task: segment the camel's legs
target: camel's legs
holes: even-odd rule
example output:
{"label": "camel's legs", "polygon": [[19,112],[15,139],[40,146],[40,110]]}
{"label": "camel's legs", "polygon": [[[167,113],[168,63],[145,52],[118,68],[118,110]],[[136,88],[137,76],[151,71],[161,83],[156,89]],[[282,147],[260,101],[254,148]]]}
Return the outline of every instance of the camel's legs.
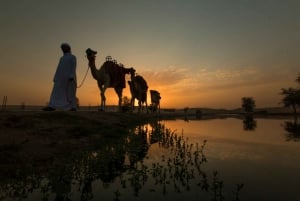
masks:
{"label": "camel's legs", "polygon": [[106,98],[105,95],[104,91],[101,91],[100,95],[101,99],[101,103],[100,110],[104,111],[105,107]]}
{"label": "camel's legs", "polygon": [[148,110],[147,99],[145,103],[146,103],[146,111],[148,115],[149,111]]}
{"label": "camel's legs", "polygon": [[135,99],[132,95],[131,102],[131,108],[133,112],[134,109],[134,105]]}
{"label": "camel's legs", "polygon": [[138,100],[138,110],[139,114],[142,108],[142,104],[141,100]]}
{"label": "camel's legs", "polygon": [[100,86],[102,85],[98,85],[100,89],[100,93],[101,101],[100,110],[103,111],[105,110],[106,100],[105,94],[106,88],[104,85]]}
{"label": "camel's legs", "polygon": [[121,111],[123,110],[121,110],[122,108],[121,109],[122,103],[122,98],[123,88],[114,88],[116,93],[117,93],[119,101],[118,102],[118,106],[119,106],[118,110]]}

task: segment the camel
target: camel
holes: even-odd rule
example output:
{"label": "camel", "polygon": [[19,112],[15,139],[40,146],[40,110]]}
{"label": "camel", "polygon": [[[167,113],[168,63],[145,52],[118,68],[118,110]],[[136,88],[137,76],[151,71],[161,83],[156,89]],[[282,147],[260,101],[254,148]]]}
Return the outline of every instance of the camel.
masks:
{"label": "camel", "polygon": [[127,74],[131,74],[135,73],[135,69],[131,67],[132,68],[126,68],[118,64],[117,63],[116,61],[112,61],[112,60],[110,56],[106,57],[106,60],[100,68],[98,70],[96,67],[95,61],[97,52],[89,48],[86,50],[87,56],[87,58],[89,62],[88,64],[91,70],[91,73],[93,77],[97,82],[98,86],[100,90],[101,103],[100,110],[105,110],[106,102],[105,92],[107,88],[114,88],[116,93],[117,93],[119,101],[118,100],[119,111],[121,111],[122,99],[123,90],[126,86],[125,85],[125,75]]}
{"label": "camel", "polygon": [[160,101],[161,97],[159,92],[155,90],[150,90],[151,100],[151,110],[153,114],[155,111],[159,111],[157,112],[160,113]]}
{"label": "camel", "polygon": [[138,112],[143,111],[143,107],[142,106],[144,102],[146,105],[146,111],[147,109],[147,95],[148,87],[147,83],[143,77],[139,75],[135,75],[134,73],[132,74],[131,75],[131,81],[128,81],[129,86],[130,86],[131,97],[131,101],[132,111],[134,108],[134,103],[136,98],[138,101]]}

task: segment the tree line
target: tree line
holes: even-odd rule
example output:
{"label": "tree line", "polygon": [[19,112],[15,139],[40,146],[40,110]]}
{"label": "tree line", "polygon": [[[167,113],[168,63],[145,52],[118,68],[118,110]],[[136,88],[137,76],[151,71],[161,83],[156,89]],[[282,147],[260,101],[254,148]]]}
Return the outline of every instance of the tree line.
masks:
{"label": "tree line", "polygon": [[[300,107],[300,72],[298,76],[295,80],[295,81],[298,85],[296,87],[282,88],[280,93],[283,97],[280,103],[284,105],[284,107],[291,108],[292,108],[293,113],[297,118],[297,108]],[[253,112],[256,105],[255,106],[255,101],[253,97],[242,97],[242,107],[245,113],[251,113]]]}

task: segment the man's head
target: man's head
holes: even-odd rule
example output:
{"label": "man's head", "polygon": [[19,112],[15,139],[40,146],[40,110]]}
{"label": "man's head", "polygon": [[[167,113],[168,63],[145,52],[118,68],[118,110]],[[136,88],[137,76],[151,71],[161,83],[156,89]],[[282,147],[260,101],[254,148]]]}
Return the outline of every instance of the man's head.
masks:
{"label": "man's head", "polygon": [[63,52],[63,53],[67,53],[71,52],[71,48],[69,44],[67,43],[63,43],[61,44],[61,48]]}

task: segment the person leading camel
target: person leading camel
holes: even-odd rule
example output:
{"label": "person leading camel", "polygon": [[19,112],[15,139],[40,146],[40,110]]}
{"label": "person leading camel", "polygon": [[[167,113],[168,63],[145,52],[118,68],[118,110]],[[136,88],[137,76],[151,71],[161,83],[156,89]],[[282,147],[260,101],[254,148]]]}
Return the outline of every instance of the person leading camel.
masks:
{"label": "person leading camel", "polygon": [[77,62],[76,57],[71,52],[71,46],[66,43],[61,43],[61,49],[64,55],[60,59],[53,79],[54,83],[50,98],[48,107],[44,108],[45,111],[53,111],[57,109],[76,111],[76,103],[77,105],[76,92],[77,85],[76,76],[76,68]]}

